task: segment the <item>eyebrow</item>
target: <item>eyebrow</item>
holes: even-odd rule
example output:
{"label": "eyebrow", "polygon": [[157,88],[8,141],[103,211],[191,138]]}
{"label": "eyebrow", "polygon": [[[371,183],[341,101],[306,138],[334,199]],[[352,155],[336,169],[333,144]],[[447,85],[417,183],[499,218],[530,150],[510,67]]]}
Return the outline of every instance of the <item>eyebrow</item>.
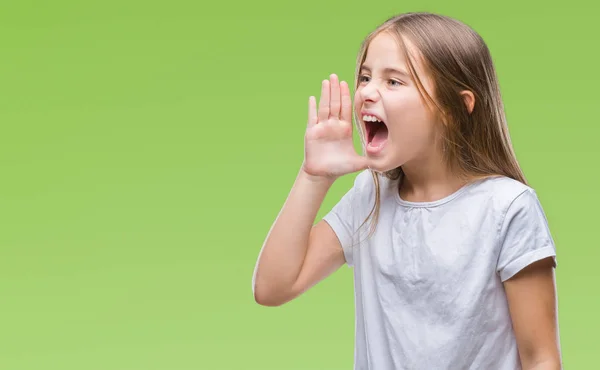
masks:
{"label": "eyebrow", "polygon": [[[403,75],[407,77],[410,77],[410,74],[403,70],[389,67],[388,68],[384,68],[383,71],[386,73],[395,73]],[[361,71],[365,70],[363,71],[371,72],[371,70],[368,66],[364,66],[364,64],[361,68]]]}

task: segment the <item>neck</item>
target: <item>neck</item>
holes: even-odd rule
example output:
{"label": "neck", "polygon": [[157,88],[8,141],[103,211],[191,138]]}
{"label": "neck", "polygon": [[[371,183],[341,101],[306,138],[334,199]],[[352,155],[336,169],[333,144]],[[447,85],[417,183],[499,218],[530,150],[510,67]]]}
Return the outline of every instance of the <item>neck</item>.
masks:
{"label": "neck", "polygon": [[430,158],[417,161],[412,161],[402,166],[404,177],[399,190],[401,198],[408,201],[421,202],[435,201],[443,198],[455,192],[465,185],[467,181],[449,169],[440,156],[434,158]]}

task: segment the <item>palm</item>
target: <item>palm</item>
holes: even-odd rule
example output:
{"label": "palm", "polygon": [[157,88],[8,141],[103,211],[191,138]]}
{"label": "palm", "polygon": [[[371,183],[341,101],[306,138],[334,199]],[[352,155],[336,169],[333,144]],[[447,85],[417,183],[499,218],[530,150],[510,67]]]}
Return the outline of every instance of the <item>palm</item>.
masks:
{"label": "palm", "polygon": [[317,113],[316,100],[312,96],[309,101],[309,114],[308,125],[305,136],[305,155],[304,168],[307,173],[317,176],[336,177],[363,169],[367,167],[365,158],[357,154],[354,148],[352,135],[351,104],[349,89],[345,82],[339,83],[336,76],[332,75],[331,84],[326,79],[323,83],[322,93],[319,105],[319,109]]}

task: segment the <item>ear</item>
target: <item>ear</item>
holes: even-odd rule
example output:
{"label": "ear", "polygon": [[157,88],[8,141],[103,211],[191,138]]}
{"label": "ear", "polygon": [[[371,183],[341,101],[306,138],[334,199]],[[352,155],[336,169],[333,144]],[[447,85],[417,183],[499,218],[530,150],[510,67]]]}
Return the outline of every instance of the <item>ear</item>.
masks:
{"label": "ear", "polygon": [[474,106],[475,102],[475,98],[473,93],[469,90],[465,90],[461,92],[461,96],[462,96],[468,110],[469,114],[472,113]]}

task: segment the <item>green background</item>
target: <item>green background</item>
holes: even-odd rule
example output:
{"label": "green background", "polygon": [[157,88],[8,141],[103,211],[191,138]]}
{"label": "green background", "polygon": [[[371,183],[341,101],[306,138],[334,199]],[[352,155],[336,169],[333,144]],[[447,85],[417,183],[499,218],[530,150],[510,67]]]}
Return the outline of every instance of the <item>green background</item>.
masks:
{"label": "green background", "polygon": [[[251,278],[258,251],[294,180],[302,159],[308,95],[319,95],[320,82],[332,72],[351,82],[357,50],[364,36],[392,14],[410,11],[433,11],[455,17],[474,27],[487,40],[497,67],[514,146],[527,177],[542,200],[558,249],[558,278],[561,339],[566,369],[592,368],[597,361],[600,301],[596,289],[600,279],[597,228],[599,202],[597,90],[599,57],[595,46],[600,29],[591,1],[560,3],[513,1],[496,2],[398,1],[207,2],[189,1],[3,1],[0,6],[0,278],[0,370],[59,369],[63,370],[306,369],[351,369],[353,362],[354,313],[351,269],[344,268],[296,300],[279,308],[263,308],[252,301]],[[318,214],[320,218],[352,184],[353,174],[337,181]]]}

